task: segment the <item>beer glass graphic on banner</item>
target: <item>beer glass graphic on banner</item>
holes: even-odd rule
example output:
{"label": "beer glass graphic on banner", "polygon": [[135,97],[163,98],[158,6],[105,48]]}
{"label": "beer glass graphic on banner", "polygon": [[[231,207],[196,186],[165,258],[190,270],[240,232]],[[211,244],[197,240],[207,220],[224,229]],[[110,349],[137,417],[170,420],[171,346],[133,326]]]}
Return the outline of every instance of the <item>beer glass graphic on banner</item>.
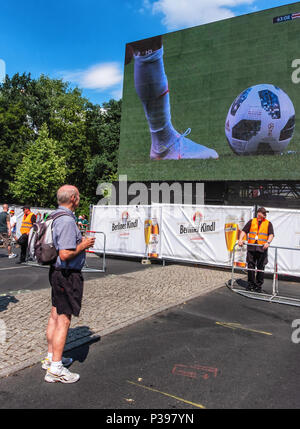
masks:
{"label": "beer glass graphic on banner", "polygon": [[153,218],[151,228],[151,235],[150,250],[150,254],[149,256],[153,258],[158,258],[159,254],[158,245],[159,247],[159,227],[158,222],[156,218]]}
{"label": "beer glass graphic on banner", "polygon": [[148,219],[144,221],[144,235],[146,247],[146,255],[148,259],[148,252],[150,239],[151,235],[151,231],[152,221],[151,219]]}
{"label": "beer glass graphic on banner", "polygon": [[235,244],[238,239],[238,224],[233,222],[232,222],[225,223],[224,232],[225,230],[225,239],[228,252],[229,262],[231,262],[233,250]]}

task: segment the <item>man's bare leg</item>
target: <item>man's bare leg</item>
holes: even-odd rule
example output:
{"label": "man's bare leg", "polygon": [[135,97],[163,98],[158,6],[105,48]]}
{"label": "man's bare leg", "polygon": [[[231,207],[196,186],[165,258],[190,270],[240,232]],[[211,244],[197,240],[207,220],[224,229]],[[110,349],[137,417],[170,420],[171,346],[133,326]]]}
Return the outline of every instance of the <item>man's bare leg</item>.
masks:
{"label": "man's bare leg", "polygon": [[56,307],[54,307],[52,306],[50,315],[47,328],[46,334],[48,345],[48,353],[54,354],[53,353],[53,345],[52,347],[53,336],[56,328],[57,320],[57,316],[58,318]]}
{"label": "man's bare leg", "polygon": [[[58,324],[58,320],[59,316],[57,313],[56,307],[52,307],[47,327],[46,334],[48,346],[48,356],[41,362],[43,363],[42,368],[45,369],[49,369],[51,364],[53,360],[53,339],[55,335]],[[61,361],[64,366],[68,366],[72,364],[73,360],[73,359],[68,357],[68,358],[62,356],[57,362]],[[57,359],[61,356],[56,356]]]}
{"label": "man's bare leg", "polygon": [[57,316],[56,322],[55,329],[52,334],[51,342],[53,355],[52,358],[52,362],[58,362],[62,361],[62,356],[66,341],[68,332],[70,325],[71,320],[71,316],[62,314]]}

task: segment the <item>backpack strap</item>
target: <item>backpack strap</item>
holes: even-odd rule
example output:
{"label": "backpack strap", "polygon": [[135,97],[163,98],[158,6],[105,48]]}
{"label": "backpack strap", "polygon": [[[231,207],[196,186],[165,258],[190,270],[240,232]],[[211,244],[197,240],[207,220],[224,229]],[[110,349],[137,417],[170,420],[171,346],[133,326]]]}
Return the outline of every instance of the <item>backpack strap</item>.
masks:
{"label": "backpack strap", "polygon": [[[72,217],[74,220],[75,222],[74,216],[66,212],[60,212],[62,213],[51,214],[48,216],[46,220],[50,219],[51,221],[52,219],[54,223],[54,220],[58,219],[59,217],[66,216]],[[53,229],[53,224],[52,222],[52,225],[51,229]],[[67,261],[67,266],[69,262],[70,261]]]}
{"label": "backpack strap", "polygon": [[62,216],[68,216],[73,218],[73,215],[70,214],[66,212],[60,212],[62,213],[51,214],[48,216],[46,220],[50,219],[54,220],[53,221]]}

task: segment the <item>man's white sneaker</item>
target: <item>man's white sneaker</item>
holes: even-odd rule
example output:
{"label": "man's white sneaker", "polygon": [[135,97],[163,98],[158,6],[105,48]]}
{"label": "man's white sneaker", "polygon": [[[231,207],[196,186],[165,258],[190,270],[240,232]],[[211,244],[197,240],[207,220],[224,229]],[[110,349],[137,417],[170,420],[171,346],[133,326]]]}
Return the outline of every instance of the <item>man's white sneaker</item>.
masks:
{"label": "man's white sneaker", "polygon": [[13,253],[9,255],[8,256],[9,259],[16,258],[17,256],[18,255]]}
{"label": "man's white sneaker", "polygon": [[[51,360],[47,357],[46,357],[41,361],[42,365],[42,369],[48,370],[49,369],[50,369],[51,364]],[[62,362],[63,366],[67,367],[71,365],[73,361],[73,359],[71,358],[62,357]]]}
{"label": "man's white sneaker", "polygon": [[44,378],[46,382],[52,383],[59,382],[67,384],[75,383],[76,382],[80,379],[80,375],[75,373],[70,372],[68,369],[62,366],[59,371],[58,373],[53,373],[48,369]]}

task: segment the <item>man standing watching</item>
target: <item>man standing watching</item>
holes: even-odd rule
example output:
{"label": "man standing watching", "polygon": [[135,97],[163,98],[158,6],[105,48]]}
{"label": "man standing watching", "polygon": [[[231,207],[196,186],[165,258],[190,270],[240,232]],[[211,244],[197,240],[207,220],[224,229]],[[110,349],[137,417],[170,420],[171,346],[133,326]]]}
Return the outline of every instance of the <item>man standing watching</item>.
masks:
{"label": "man standing watching", "polygon": [[[252,271],[248,271],[248,285],[246,290],[258,292],[262,292],[262,287],[264,280],[264,269],[268,262],[268,248],[274,237],[274,231],[272,223],[267,220],[266,217],[268,212],[263,206],[257,210],[257,217],[249,221],[242,230],[238,242],[239,246],[243,246],[243,240],[248,233],[247,259],[248,267]],[[255,267],[258,270],[255,277]]]}
{"label": "man standing watching", "polygon": [[3,212],[0,213],[0,239],[3,241],[4,245],[7,249],[9,258],[13,258],[17,256],[18,255],[13,254],[11,250],[11,245],[10,241],[11,237],[11,232],[10,217],[8,213],[9,208],[7,204],[3,204]]}
{"label": "man standing watching", "polygon": [[85,250],[93,246],[95,241],[95,237],[83,238],[76,224],[76,219],[74,213],[75,209],[79,206],[80,198],[79,192],[76,187],[69,185],[64,185],[57,192],[58,209],[53,214],[63,211],[65,215],[58,218],[53,221],[53,241],[55,246],[58,251],[58,256],[55,264],[50,267],[49,278],[52,289],[52,306],[47,328],[48,355],[43,362],[43,368],[48,370],[45,376],[45,381],[52,382],[73,383],[79,380],[79,374],[72,373],[65,367],[72,363],[72,359],[63,358],[63,352],[72,316],[73,315],[78,317],[80,312],[83,292],[83,278],[81,272],[85,262]]}
{"label": "man standing watching", "polygon": [[18,240],[18,244],[20,245],[21,249],[20,258],[18,262],[15,263],[20,264],[26,260],[26,255],[28,244],[28,238],[30,230],[35,222],[36,222],[36,215],[30,210],[30,206],[26,205],[21,209],[23,209],[23,213],[24,213],[20,230],[21,234],[21,235]]}

